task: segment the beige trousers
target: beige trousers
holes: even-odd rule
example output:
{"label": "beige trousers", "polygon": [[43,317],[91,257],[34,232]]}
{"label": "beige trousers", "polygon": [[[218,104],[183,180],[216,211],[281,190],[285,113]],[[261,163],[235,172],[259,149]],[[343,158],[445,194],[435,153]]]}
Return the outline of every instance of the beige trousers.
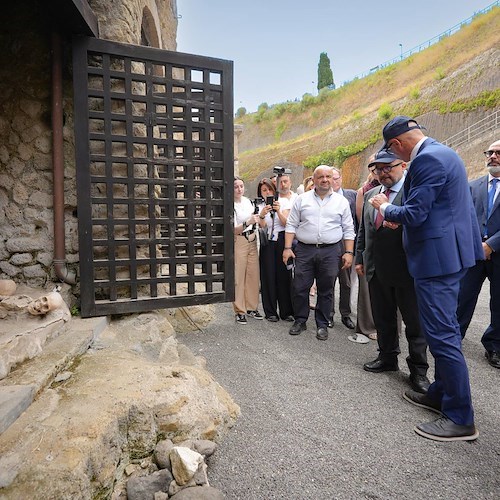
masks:
{"label": "beige trousers", "polygon": [[[257,310],[259,298],[259,260],[256,241],[248,241],[243,235],[234,235],[235,269],[235,300],[233,304],[234,313],[245,314],[247,310]],[[252,234],[249,239],[253,239],[256,236]]]}

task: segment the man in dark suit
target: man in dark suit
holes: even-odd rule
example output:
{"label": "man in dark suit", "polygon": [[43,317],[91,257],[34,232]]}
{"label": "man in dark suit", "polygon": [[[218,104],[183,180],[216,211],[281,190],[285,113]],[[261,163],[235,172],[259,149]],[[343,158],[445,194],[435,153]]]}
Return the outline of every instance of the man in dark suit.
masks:
{"label": "man in dark suit", "polygon": [[462,336],[464,337],[473,315],[482,285],[486,277],[490,282],[490,306],[491,318],[490,323],[483,335],[481,341],[486,351],[485,355],[490,365],[496,368],[500,368],[500,193],[500,140],[491,144],[485,154],[488,174],[475,180],[470,183],[471,191],[478,222],[480,227],[485,260],[478,261],[475,266],[469,269],[460,284],[460,289],[457,314]]}
{"label": "man in dark suit", "polygon": [[376,360],[364,364],[364,370],[371,372],[398,371],[397,357],[400,352],[397,319],[397,311],[399,307],[406,327],[405,331],[409,347],[409,354],[407,361],[410,372],[410,385],[415,391],[426,394],[430,384],[426,375],[428,368],[425,337],[420,325],[419,314],[413,280],[409,273],[402,241],[402,226],[392,229],[384,226],[380,212],[366,202],[383,191],[391,203],[396,206],[401,205],[406,164],[392,153],[382,150],[377,153],[368,168],[375,171],[381,184],[365,194],[362,217],[356,242],[355,268],[358,274],[366,276],[368,282],[374,322],[377,330],[377,340],[379,347],[379,354]]}
{"label": "man in dark suit", "polygon": [[414,280],[421,322],[429,348],[435,359],[435,382],[431,384],[427,394],[420,394],[411,390],[405,392],[404,398],[413,404],[443,414],[437,420],[417,425],[414,430],[420,435],[437,441],[474,440],[479,434],[475,426],[468,371],[461,347],[461,336],[456,314],[460,281],[467,269],[474,266],[477,260],[484,258],[480,234],[463,162],[453,150],[424,135],[415,119],[398,115],[383,128],[384,149],[390,150],[406,162],[411,161],[404,184],[403,201],[401,206],[391,205],[385,195],[379,194],[370,199],[370,203],[389,221],[403,225],[403,239],[409,271]]}
{"label": "man in dark suit", "polygon": [[[349,329],[354,329],[355,326],[350,316],[351,314],[351,268],[343,269],[340,262],[339,266],[338,281],[340,285],[339,308],[342,323]],[[342,179],[341,172],[333,166],[333,172],[333,191],[344,196],[349,203],[352,216],[355,227],[355,231],[357,231],[356,214],[356,190],[342,188]],[[333,288],[333,301],[332,314],[329,320],[328,327],[331,328],[334,326],[335,302],[335,284],[338,280],[335,280]]]}

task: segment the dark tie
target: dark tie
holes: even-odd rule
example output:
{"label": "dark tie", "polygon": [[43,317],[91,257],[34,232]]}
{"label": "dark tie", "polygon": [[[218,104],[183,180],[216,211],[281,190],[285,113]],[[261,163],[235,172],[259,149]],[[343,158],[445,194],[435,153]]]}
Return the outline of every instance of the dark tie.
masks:
{"label": "dark tie", "polygon": [[[377,230],[378,230],[383,223],[384,219],[380,211],[377,211],[377,212],[375,220],[375,226]],[[389,197],[391,190],[390,188],[389,188],[385,190],[383,194],[389,199]]]}
{"label": "dark tie", "polygon": [[491,187],[488,193],[488,205],[487,218],[490,216],[493,206],[496,190],[496,186],[499,181],[499,179],[494,177],[491,181]]}

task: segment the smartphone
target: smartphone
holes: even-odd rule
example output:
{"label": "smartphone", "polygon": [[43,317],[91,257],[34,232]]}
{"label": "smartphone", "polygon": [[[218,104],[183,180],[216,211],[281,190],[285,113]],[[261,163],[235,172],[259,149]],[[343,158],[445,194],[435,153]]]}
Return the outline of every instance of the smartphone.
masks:
{"label": "smartphone", "polygon": [[274,200],[274,196],[267,196],[266,199],[266,205],[271,205],[272,207]]}

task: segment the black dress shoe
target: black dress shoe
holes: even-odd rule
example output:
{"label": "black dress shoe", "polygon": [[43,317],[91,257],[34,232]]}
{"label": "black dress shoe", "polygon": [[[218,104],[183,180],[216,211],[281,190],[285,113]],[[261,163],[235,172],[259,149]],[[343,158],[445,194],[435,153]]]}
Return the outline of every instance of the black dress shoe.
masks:
{"label": "black dress shoe", "polygon": [[355,329],[355,325],[349,316],[343,316],[341,320],[344,325],[349,329]]}
{"label": "black dress shoe", "polygon": [[303,331],[305,331],[307,327],[306,324],[298,321],[295,321],[291,328],[290,327],[289,334],[292,335],[298,335]]}
{"label": "black dress shoe", "polygon": [[413,390],[417,392],[422,394],[426,394],[430,385],[430,382],[428,378],[424,375],[410,375],[410,384]]}
{"label": "black dress shoe", "polygon": [[471,425],[458,425],[448,418],[444,416],[431,422],[419,424],[414,429],[417,434],[432,440],[445,442],[448,441],[471,441],[477,439],[479,433],[473,424]]}
{"label": "black dress shoe", "polygon": [[327,340],[328,338],[328,331],[326,327],[318,327],[317,330],[316,338],[319,340]]}
{"label": "black dress shoe", "polygon": [[494,367],[500,369],[500,353],[496,351],[487,351],[485,352],[485,356],[487,359],[489,364]]}
{"label": "black dress shoe", "polygon": [[328,328],[333,328],[334,326],[334,320],[333,316],[329,318],[328,324]]}
{"label": "black dress shoe", "polygon": [[430,398],[427,394],[422,394],[413,390],[409,390],[404,392],[403,397],[405,400],[416,406],[427,409],[441,415],[441,403],[435,400]]}
{"label": "black dress shoe", "polygon": [[286,318],[281,318],[285,321],[290,322],[294,322],[294,317],[290,315],[288,316],[284,317]]}
{"label": "black dress shoe", "polygon": [[277,316],[274,315],[266,317],[266,319],[270,322],[278,322],[279,320],[279,318]]}
{"label": "black dress shoe", "polygon": [[388,371],[398,371],[399,369],[397,360],[392,362],[387,362],[377,357],[374,361],[365,363],[363,366],[364,370],[367,371],[377,373]]}

